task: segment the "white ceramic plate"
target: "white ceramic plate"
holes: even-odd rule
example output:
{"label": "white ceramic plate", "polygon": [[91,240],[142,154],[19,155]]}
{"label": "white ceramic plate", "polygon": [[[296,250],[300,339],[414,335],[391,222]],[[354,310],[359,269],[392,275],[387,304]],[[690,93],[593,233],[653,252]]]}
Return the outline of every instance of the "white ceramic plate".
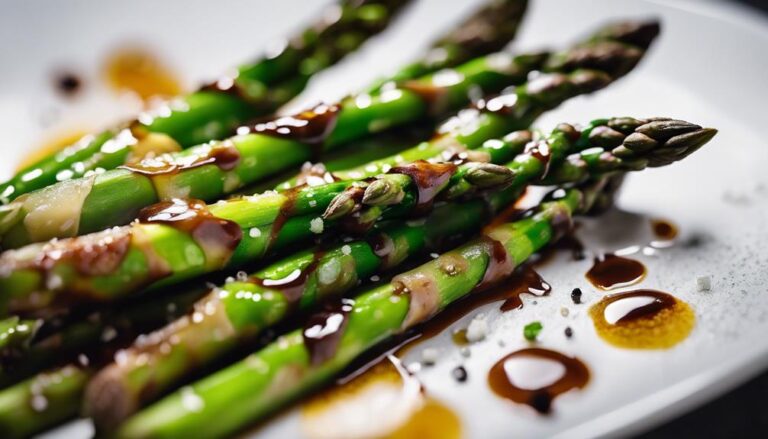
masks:
{"label": "white ceramic plate", "polygon": [[[473,345],[471,358],[462,360],[446,333],[412,351],[404,362],[416,361],[423,347],[439,347],[442,353],[437,365],[417,373],[431,395],[459,412],[466,437],[485,438],[624,435],[645,430],[725,392],[768,366],[768,232],[768,145],[759,137],[768,125],[766,75],[768,68],[768,22],[756,13],[720,2],[670,2],[537,0],[532,5],[516,48],[560,47],[600,23],[615,17],[659,16],[663,20],[664,32],[639,69],[618,83],[592,97],[576,99],[542,118],[538,125],[547,129],[560,120],[578,122],[611,115],[674,116],[721,129],[712,143],[683,163],[629,177],[619,202],[623,211],[586,224],[580,235],[593,250],[614,250],[650,240],[648,218],[668,218],[679,226],[683,241],[694,235],[705,237],[703,246],[694,249],[678,246],[650,255],[635,255],[649,267],[649,277],[639,286],[669,291],[693,306],[699,322],[688,340],[668,351],[636,351],[613,348],[597,338],[583,306],[572,306],[567,293],[575,286],[583,288],[588,304],[602,296],[583,279],[590,262],[554,261],[540,270],[553,287],[552,295],[515,312],[499,315],[492,306],[486,310],[493,333],[486,341]],[[195,84],[254,54],[271,39],[285,34],[318,11],[319,2],[295,0],[265,3],[241,0],[228,2],[135,0],[131,2],[41,1],[8,0],[0,17],[0,130],[2,134],[0,176],[7,176],[26,148],[54,131],[74,126],[97,127],[136,111],[136,103],[111,96],[100,79],[98,66],[112,47],[127,42],[143,42],[183,76],[185,84]],[[520,328],[536,318],[544,322],[541,345],[579,356],[592,370],[592,380],[584,391],[572,392],[557,400],[553,417],[541,417],[492,395],[485,384],[485,371],[502,355],[524,345]],[[413,57],[438,31],[471,9],[477,2],[421,0],[400,23],[346,62],[314,81],[297,106],[316,100],[336,98]],[[87,93],[72,103],[56,96],[50,86],[50,73],[63,66],[84,75]],[[301,437],[298,415],[290,411],[257,432],[262,437]],[[53,432],[58,437],[88,437],[92,429],[82,420]],[[463,361],[471,377],[462,386],[450,379],[450,370]],[[698,275],[711,275],[714,285],[712,292],[697,292],[693,282]],[[569,324],[576,336],[568,341],[561,332]],[[571,308],[568,318],[558,314],[562,305]]]}

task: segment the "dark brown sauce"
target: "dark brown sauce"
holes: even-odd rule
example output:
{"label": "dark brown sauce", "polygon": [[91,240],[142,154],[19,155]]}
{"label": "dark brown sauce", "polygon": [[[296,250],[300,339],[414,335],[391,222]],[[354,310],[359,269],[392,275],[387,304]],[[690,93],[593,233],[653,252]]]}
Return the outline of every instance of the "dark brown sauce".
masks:
{"label": "dark brown sauce", "polygon": [[321,251],[315,251],[311,262],[302,269],[297,269],[282,279],[264,279],[256,277],[252,277],[250,281],[265,288],[278,291],[282,294],[290,304],[297,304],[303,296],[307,282],[311,274],[315,272],[319,266],[320,260],[325,252]]}
{"label": "dark brown sauce", "polygon": [[553,400],[560,395],[574,389],[584,388],[590,379],[590,372],[586,365],[577,358],[567,356],[558,352],[541,348],[526,348],[507,355],[494,364],[488,374],[488,383],[492,391],[502,397],[520,404],[527,404],[541,414],[551,413]]}
{"label": "dark brown sauce", "polygon": [[375,255],[381,259],[381,267],[390,267],[390,257],[395,249],[395,246],[390,236],[384,233],[378,233],[371,237],[370,237],[368,241]]}
{"label": "dark brown sauce", "polygon": [[238,129],[238,134],[254,133],[289,139],[316,147],[315,155],[319,155],[322,144],[334,129],[341,107],[337,104],[330,105],[320,104],[313,108],[294,115],[277,117]]}
{"label": "dark brown sauce", "polygon": [[118,91],[130,91],[139,96],[142,100],[146,101],[153,97],[158,96],[168,97],[180,94],[181,87],[177,78],[160,60],[144,48],[138,47],[127,47],[111,53],[105,64],[105,74],[107,82],[112,88]]}
{"label": "dark brown sauce", "polygon": [[646,270],[644,265],[640,262],[636,260],[611,254],[607,254],[599,258],[595,258],[594,263],[586,275],[587,279],[596,287],[603,290],[608,290],[628,286],[639,282],[646,276]]}
{"label": "dark brown sauce", "polygon": [[523,304],[520,298],[521,294],[529,294],[535,296],[547,296],[552,289],[530,265],[523,265],[514,272],[507,280],[491,289],[470,294],[456,303],[449,306],[410,333],[407,341],[403,345],[398,353],[402,354],[412,347],[417,343],[430,339],[444,332],[447,328],[460,319],[485,304],[501,302],[500,309],[504,311],[509,311],[522,308]]}
{"label": "dark brown sauce", "polygon": [[417,203],[415,208],[416,214],[427,212],[431,207],[440,190],[456,172],[457,166],[451,163],[431,163],[421,160],[410,163],[410,164],[394,167],[388,173],[397,174],[403,174],[409,176],[412,180],[417,189]]}
{"label": "dark brown sauce", "polygon": [[164,201],[142,209],[137,217],[140,223],[157,223],[169,225],[182,231],[189,233],[193,238],[205,251],[207,258],[214,257],[223,257],[227,259],[239,244],[242,238],[242,231],[237,223],[217,217],[210,213],[205,203],[199,200],[188,200],[175,199]]}
{"label": "dark brown sauce", "polygon": [[310,363],[315,366],[319,365],[330,359],[335,355],[337,348],[348,322],[349,313],[353,310],[354,302],[350,299],[341,299],[328,304],[321,310],[311,315],[307,320],[304,326],[303,333],[304,343],[309,353]]}
{"label": "dark brown sauce", "polygon": [[678,230],[676,226],[670,222],[662,219],[658,219],[653,221],[652,219],[651,224],[654,235],[659,239],[663,240],[668,241],[674,240],[678,234]]}
{"label": "dark brown sauce", "polygon": [[539,179],[544,179],[549,173],[551,157],[549,143],[543,138],[542,140],[531,142],[526,145],[524,153],[529,154],[543,164],[544,170]]}
{"label": "dark brown sauce", "polygon": [[298,191],[303,189],[300,187],[293,187],[281,193],[288,198],[286,200],[281,206],[276,217],[273,221],[267,246],[268,251],[275,243],[278,238],[281,231],[286,222],[291,218],[294,210]]}
{"label": "dark brown sauce", "polygon": [[439,87],[431,83],[418,80],[408,80],[410,81],[405,81],[398,86],[400,88],[412,92],[428,104],[430,114],[435,115],[439,114],[444,111],[445,107],[446,89],[443,87]]}
{"label": "dark brown sauce", "polygon": [[229,171],[235,168],[239,164],[241,156],[240,153],[234,145],[228,142],[224,142],[211,147],[207,152],[181,158],[163,155],[156,157],[148,157],[136,163],[123,165],[119,168],[124,168],[136,173],[150,176],[172,174],[186,170],[211,164],[218,166],[223,171]]}
{"label": "dark brown sauce", "polygon": [[502,243],[485,235],[482,238],[486,246],[490,247],[490,257],[484,275],[480,282],[476,287],[479,290],[484,290],[495,284],[510,274],[514,269],[514,262],[509,258],[506,250]]}
{"label": "dark brown sauce", "polygon": [[83,82],[81,78],[72,72],[60,72],[55,77],[55,87],[57,92],[68,98],[75,97],[82,88]]}
{"label": "dark brown sauce", "polygon": [[668,293],[652,290],[641,289],[606,296],[590,308],[590,315],[597,332],[604,340],[613,345],[625,348],[646,349],[663,349],[670,348],[686,338],[695,324],[695,315],[689,306]]}

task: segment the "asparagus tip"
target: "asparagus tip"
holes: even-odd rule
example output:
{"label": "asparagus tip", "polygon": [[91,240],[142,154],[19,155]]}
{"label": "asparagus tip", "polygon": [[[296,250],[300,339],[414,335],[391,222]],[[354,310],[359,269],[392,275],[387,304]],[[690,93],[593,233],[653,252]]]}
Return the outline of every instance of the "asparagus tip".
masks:
{"label": "asparagus tip", "polygon": [[369,184],[364,193],[362,200],[363,204],[374,206],[381,206],[395,204],[401,201],[404,194],[398,187],[386,179],[377,179]]}
{"label": "asparagus tip", "polygon": [[483,163],[470,169],[466,172],[464,177],[466,181],[479,188],[486,188],[495,187],[506,184],[512,181],[514,177],[514,172],[507,167],[488,163]]}

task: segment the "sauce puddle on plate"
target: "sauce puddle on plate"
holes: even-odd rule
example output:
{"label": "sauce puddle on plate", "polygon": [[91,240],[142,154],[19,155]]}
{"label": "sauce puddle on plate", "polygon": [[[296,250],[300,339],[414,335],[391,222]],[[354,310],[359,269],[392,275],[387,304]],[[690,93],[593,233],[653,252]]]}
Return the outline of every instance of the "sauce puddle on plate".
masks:
{"label": "sauce puddle on plate", "polygon": [[145,102],[154,97],[168,97],[175,96],[181,93],[182,89],[177,76],[149,51],[140,47],[133,46],[120,49],[110,54],[105,63],[104,73],[107,84],[117,92],[130,91],[136,94]]}
{"label": "sauce puddle on plate", "polygon": [[658,291],[641,289],[606,296],[591,307],[589,312],[598,335],[608,343],[618,347],[637,349],[666,349],[678,344],[689,335],[695,324],[695,314],[689,305],[669,294]]}
{"label": "sauce puddle on plate", "polygon": [[389,354],[363,373],[314,397],[302,407],[302,429],[310,439],[377,438],[390,438],[457,439],[462,437],[462,427],[459,417],[449,408],[425,394],[420,382],[405,370],[397,358]]}
{"label": "sauce puddle on plate", "polygon": [[552,350],[540,348],[525,348],[507,355],[494,364],[488,374],[488,383],[491,389],[495,394],[520,404],[528,405],[541,414],[551,413],[553,400],[560,395],[571,390],[585,387],[589,380],[590,376],[589,370],[585,364],[578,359]]}
{"label": "sauce puddle on plate", "polygon": [[636,260],[612,254],[607,254],[603,256],[595,259],[594,263],[586,275],[587,279],[596,287],[602,290],[609,290],[623,287],[635,284],[641,281],[646,276],[646,268],[642,263]]}

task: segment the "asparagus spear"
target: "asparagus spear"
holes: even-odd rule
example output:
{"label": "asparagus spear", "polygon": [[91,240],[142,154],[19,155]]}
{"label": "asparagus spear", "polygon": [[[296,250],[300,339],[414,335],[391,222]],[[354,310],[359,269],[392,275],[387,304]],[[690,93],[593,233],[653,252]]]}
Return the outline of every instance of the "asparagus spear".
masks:
{"label": "asparagus spear", "polygon": [[[177,200],[161,203],[144,210],[138,223],[93,234],[28,246],[3,253],[0,257],[0,296],[12,312],[22,312],[60,306],[68,301],[96,300],[109,301],[148,285],[165,285],[197,275],[260,258],[271,251],[310,237],[333,222],[324,222],[320,216],[332,199],[356,182],[332,182],[319,187],[305,186],[281,193],[267,192],[260,195],[230,200],[206,206],[202,203]],[[484,124],[475,124],[476,119],[465,122],[470,132],[464,132],[461,125],[440,139],[459,139],[464,144],[476,144],[516,126],[518,119],[515,113],[484,113],[477,114]],[[512,96],[523,95],[518,89]]]}
{"label": "asparagus spear", "polygon": [[[454,108],[468,102],[467,89],[475,86],[489,93],[523,81],[530,70],[536,67],[508,55],[496,55],[476,59],[456,68],[456,81],[440,83],[438,74],[412,81],[408,88],[394,89],[375,96],[365,95],[347,98],[339,105],[321,105],[292,116],[280,116],[238,130],[241,134],[226,140],[198,146],[179,152],[144,159],[138,163],[84,178],[62,182],[19,198],[13,203],[0,207],[0,232],[3,247],[10,248],[29,243],[93,232],[131,221],[140,209],[156,202],[173,198],[192,198],[210,201],[308,160],[315,150],[328,149],[377,131],[424,118],[437,101],[422,90],[427,89],[444,97],[439,105]],[[414,91],[417,84],[421,91]]]}
{"label": "asparagus spear", "polygon": [[314,74],[332,65],[386,27],[394,14],[405,6],[408,0],[342,0],[321,13],[322,18],[286,44],[278,53],[268,54],[253,63],[240,66],[236,77],[222,79],[168,105],[154,114],[144,114],[124,127],[85,137],[75,144],[59,153],[45,158],[25,168],[8,181],[0,185],[0,200],[7,202],[34,190],[100,170],[113,169],[122,164],[136,160],[150,151],[163,152],[177,150],[229,135],[237,126],[254,117],[269,114],[299,93]]}
{"label": "asparagus spear", "polygon": [[[237,343],[237,338],[277,322],[293,304],[301,307],[315,302],[318,294],[325,296],[353,286],[357,279],[370,275],[377,264],[365,265],[374,254],[367,242],[343,245],[323,255],[306,252],[286,262],[278,263],[258,274],[256,280],[235,282],[212,294],[198,306],[200,319],[197,325],[191,324],[188,317],[158,333],[149,346],[138,346],[131,353],[130,358],[142,358],[141,364],[129,361],[107,368],[94,382],[88,401],[95,419],[103,425],[113,425],[140,404],[142,397],[152,398],[164,388],[163,384],[192,367],[189,358],[194,358],[195,367],[221,353],[216,348],[227,350]],[[547,143],[533,141],[511,164],[511,189],[517,194],[530,182],[542,177],[548,169],[556,184],[577,183],[600,174],[640,170],[647,164],[661,165],[657,158],[668,158],[672,149],[682,158],[700,147],[713,136],[715,132],[686,122],[658,118],[650,122],[629,118],[596,120],[580,133],[571,125],[561,124],[548,136]],[[404,229],[416,233],[414,237],[391,235],[385,242],[401,242],[408,252],[421,250],[424,246],[415,238],[428,239],[433,230],[443,233],[438,225],[448,217],[466,209],[449,204],[440,208],[439,220]],[[561,158],[569,151],[582,149],[588,146],[594,147],[570,156],[568,161],[563,163]],[[516,132],[510,137],[516,139],[531,139],[531,132]],[[622,143],[643,135],[642,147],[630,140],[631,151]],[[397,260],[401,260],[398,244],[388,252],[398,255]],[[109,395],[109,404],[98,404],[102,395]],[[167,353],[160,353],[157,347],[162,344],[169,346]],[[499,146],[499,149],[522,150],[520,146],[515,147]],[[610,151],[594,145],[613,146]],[[259,299],[254,305],[247,299],[252,297]],[[173,345],[169,341],[173,336],[179,342]],[[548,144],[548,156],[541,155]],[[617,157],[612,150],[621,153],[624,158]],[[329,279],[324,283],[316,283],[323,278]],[[335,276],[326,275],[336,269]],[[460,183],[454,187],[468,188]]]}
{"label": "asparagus spear", "polygon": [[[333,200],[323,216],[335,218],[358,211],[364,206],[389,207],[395,206],[400,216],[402,211],[434,199],[454,199],[467,196],[472,192],[494,186],[509,185],[518,189],[534,182],[553,184],[579,183],[596,174],[623,172],[667,165],[692,153],[710,140],[715,132],[688,122],[666,118],[639,119],[622,117],[594,120],[580,132],[570,125],[561,124],[545,139],[533,141],[526,146],[524,153],[516,155],[512,161],[503,166],[471,162],[451,167],[442,187],[430,189],[430,200],[423,200],[424,176],[420,173],[418,163],[395,168],[368,183],[363,196],[353,202],[343,193]],[[511,148],[509,143],[493,144],[496,149],[488,158],[492,164],[500,151]],[[533,134],[529,132],[518,132],[515,136],[532,138]],[[582,151],[568,155],[565,163],[559,163],[572,150]],[[367,213],[366,217],[370,219],[373,214]]]}
{"label": "asparagus spear", "polygon": [[0,322],[0,357],[8,355],[12,355],[18,351],[27,347],[39,329],[40,322],[36,320],[21,319],[17,316],[12,316]]}
{"label": "asparagus spear", "polygon": [[271,265],[248,277],[243,271],[220,287],[214,289],[195,305],[195,312],[170,324],[124,352],[119,363],[113,363],[101,371],[91,382],[86,393],[85,412],[102,428],[111,429],[142,406],[161,395],[198,369],[217,360],[237,347],[241,347],[267,327],[272,326],[298,311],[310,310],[320,301],[330,297],[338,296],[374,276],[391,269],[428,249],[433,251],[446,240],[479,228],[490,214],[509,204],[518,195],[519,191],[501,191],[484,200],[444,204],[422,221],[405,223],[400,222],[384,227],[378,227],[369,239],[346,242],[327,248],[320,248],[303,251]]}
{"label": "asparagus spear", "polygon": [[[271,251],[307,238],[334,222],[324,222],[319,216],[331,200],[351,186],[357,186],[357,182],[335,182],[317,187],[308,186],[281,193],[266,193],[206,206],[198,202],[187,203],[177,200],[161,203],[143,212],[143,222],[74,239],[67,239],[29,246],[0,255],[0,287],[9,293],[2,297],[13,313],[44,309],[55,301],[58,307],[64,301],[111,300],[148,285],[159,287],[197,275],[259,258]],[[597,70],[577,70],[568,74],[547,74],[485,103],[482,108],[462,113],[447,122],[441,129],[442,135],[400,155],[399,160],[411,160],[424,153],[429,157],[449,149],[478,147],[486,140],[527,125],[542,112],[573,96],[601,88],[616,76]],[[629,66],[636,65],[640,51],[634,48],[623,54],[612,53],[624,61],[611,61],[612,73],[624,74]],[[104,261],[96,270],[84,259]]]}
{"label": "asparagus spear", "polygon": [[308,318],[303,328],[286,334],[245,359],[190,385],[184,387],[130,418],[115,432],[117,438],[178,437],[194,434],[209,437],[217,437],[237,432],[247,425],[263,419],[288,402],[327,382],[360,355],[392,336],[398,335],[435,315],[448,305],[471,293],[501,280],[534,253],[553,240],[569,226],[573,214],[580,213],[588,207],[596,189],[569,189],[556,199],[543,203],[534,216],[511,223],[502,224],[486,231],[485,235],[408,272],[396,276],[391,282],[365,292],[353,299],[341,299]]}
{"label": "asparagus spear", "polygon": [[[341,107],[324,105],[292,117],[285,117],[257,124],[248,130],[252,132],[218,143],[200,146],[180,153],[148,159],[129,169],[116,170],[88,178],[60,183],[24,197],[9,205],[0,207],[0,233],[4,247],[10,248],[55,237],[73,236],[128,222],[134,218],[139,209],[156,201],[177,197],[210,200],[309,159],[312,152],[307,143],[320,142],[325,150],[377,130],[423,117],[430,107],[440,106],[455,107],[467,101],[469,87],[491,90],[523,81],[529,72],[540,65],[543,56],[536,54],[513,57],[505,54],[497,54],[468,62],[452,71],[433,74],[373,97],[366,94],[345,100]],[[645,51],[642,46],[630,46],[613,39],[603,39],[571,50],[579,55],[558,54],[557,59],[574,59],[563,65],[563,71],[574,71],[567,76],[544,76],[519,89],[514,98],[522,101],[517,104],[516,126],[507,126],[505,131],[526,126],[539,114],[571,96],[591,91],[624,74],[635,66]],[[430,146],[405,155],[420,155],[447,148],[446,142],[431,142]],[[659,30],[656,22],[639,25],[653,35]],[[602,67],[606,70],[578,70],[579,63]],[[485,128],[481,117],[474,132]],[[500,108],[507,107],[503,102],[497,102]],[[278,147],[282,154],[272,153]]]}
{"label": "asparagus spear", "polygon": [[[603,179],[586,187],[555,191],[534,215],[515,222],[494,226],[484,232],[483,236],[413,270],[394,277],[390,283],[364,293],[353,300],[345,299],[310,317],[302,330],[291,332],[240,362],[180,390],[132,417],[117,431],[117,437],[167,437],[195,432],[206,435],[221,435],[234,432],[251,422],[262,419],[281,405],[327,381],[364,352],[387,338],[410,329],[441,311],[444,307],[475,291],[479,291],[501,280],[534,253],[569,229],[573,215],[589,211],[607,179]],[[654,134],[665,138],[668,145],[644,158],[639,157],[639,151],[649,152],[648,131],[637,136],[638,144],[631,150],[626,144],[613,149],[639,164],[641,160],[661,166],[683,158],[700,147],[717,132],[711,129],[700,129],[694,134],[667,120],[652,121]],[[591,166],[587,159],[581,161],[571,160],[565,167],[572,176]],[[614,163],[606,168],[602,164],[594,167],[599,172],[615,172],[619,169],[613,157],[606,157],[605,163]],[[215,425],[203,421],[217,418]],[[632,126],[630,119],[621,127]]]}
{"label": "asparagus spear", "polygon": [[[0,378],[0,386],[14,385],[0,390],[0,437],[6,438],[27,437],[51,427],[77,415],[80,408],[85,385],[98,368],[111,359],[117,348],[134,339],[137,335],[153,329],[186,313],[195,301],[205,294],[205,290],[198,288],[167,296],[151,302],[132,304],[124,309],[107,311],[78,323],[31,346],[13,366],[11,370],[4,370]],[[78,357],[76,361],[66,364],[72,357]],[[65,365],[52,368],[56,363]]]}
{"label": "asparagus spear", "polygon": [[390,83],[400,83],[433,72],[458,65],[480,54],[487,54],[501,50],[515,37],[527,7],[527,0],[490,0],[487,4],[461,23],[455,26],[453,30],[436,41],[428,51],[419,59],[403,67],[391,75],[376,82],[368,88],[368,93],[379,93],[384,85]]}

